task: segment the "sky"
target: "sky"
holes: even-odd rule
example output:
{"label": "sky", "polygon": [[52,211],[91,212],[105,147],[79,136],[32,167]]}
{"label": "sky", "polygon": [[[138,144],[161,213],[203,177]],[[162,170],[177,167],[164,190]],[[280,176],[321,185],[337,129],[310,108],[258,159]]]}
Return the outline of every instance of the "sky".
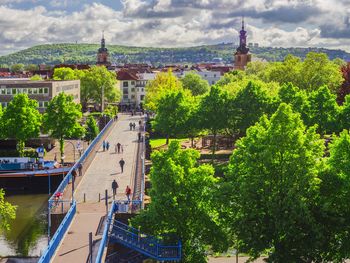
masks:
{"label": "sky", "polygon": [[350,0],[102,0],[98,1],[90,0],[0,0],[0,55],[7,54],[39,44],[58,43],[99,43],[101,38],[101,31],[105,32],[106,45],[111,44],[156,47],[179,47],[223,43],[238,43],[238,32],[241,26],[241,17],[244,16],[248,33],[248,42],[257,43],[261,46],[286,47],[324,47],[334,49],[343,49],[350,52]]}

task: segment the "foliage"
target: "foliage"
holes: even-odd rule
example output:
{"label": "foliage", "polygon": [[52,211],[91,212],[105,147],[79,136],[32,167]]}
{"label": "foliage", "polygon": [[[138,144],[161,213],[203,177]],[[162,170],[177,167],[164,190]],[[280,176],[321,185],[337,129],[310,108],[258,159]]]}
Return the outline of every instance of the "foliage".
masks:
{"label": "foliage", "polygon": [[316,134],[314,128],[306,129],[298,114],[293,113],[290,106],[283,103],[269,121],[265,116],[254,126],[248,129],[247,136],[238,142],[237,149],[233,152],[227,174],[227,183],[222,191],[229,201],[225,200],[226,211],[228,216],[228,226],[231,230],[232,235],[236,237],[239,251],[248,254],[254,259],[269,250],[268,262],[311,262],[315,256],[315,248],[320,237],[318,231],[313,214],[313,206],[317,201],[319,181],[317,175],[324,148],[323,143]]}
{"label": "foliage", "polygon": [[42,117],[37,108],[38,106],[37,101],[28,98],[27,94],[17,94],[8,104],[4,112],[3,117],[3,126],[4,134],[6,138],[15,138],[17,142],[18,151],[22,157],[23,156],[25,144],[26,141],[31,138],[38,137],[40,132],[40,128],[42,123]]}
{"label": "foliage", "polygon": [[44,115],[44,130],[50,133],[50,136],[59,140],[61,157],[63,157],[64,153],[64,140],[68,138],[74,137],[78,138],[82,137],[84,133],[84,129],[78,122],[82,116],[80,104],[75,104],[71,95],[66,95],[65,93],[61,93],[53,98],[49,104]]}
{"label": "foliage", "polygon": [[87,126],[86,129],[85,139],[88,141],[91,141],[95,139],[99,133],[99,130],[94,117],[90,115],[87,119],[86,126]]}
{"label": "foliage", "polygon": [[35,75],[31,77],[30,80],[35,81],[40,81],[44,79],[39,75]]}
{"label": "foliage", "polygon": [[157,74],[155,79],[148,82],[146,86],[145,108],[151,111],[157,111],[157,105],[159,105],[158,101],[160,100],[164,93],[174,91],[181,90],[182,88],[182,84],[175,75],[172,74],[171,70],[170,70],[166,73],[159,73]]}
{"label": "foliage", "polygon": [[24,66],[24,70],[26,71],[30,71],[31,72],[35,71],[39,69],[38,65],[34,64],[28,64]]}
{"label": "foliage", "polygon": [[345,98],[345,102],[340,108],[340,112],[339,116],[340,122],[340,126],[338,123],[337,127],[341,126],[341,129],[345,129],[349,130],[350,128],[350,95],[347,95]]}
{"label": "foliage", "polygon": [[230,112],[227,116],[229,123],[227,127],[230,134],[233,135],[244,136],[247,129],[251,126],[255,124],[263,114],[271,114],[277,109],[277,104],[270,95],[268,89],[262,85],[257,82],[249,82],[246,87],[238,91],[238,93],[234,97],[229,100],[229,107]]}
{"label": "foliage", "polygon": [[214,137],[214,143],[213,141],[214,146],[212,150],[212,154],[214,155],[216,150],[216,137],[219,131],[224,129],[228,127],[228,121],[227,116],[229,116],[230,111],[228,105],[229,101],[229,97],[228,93],[219,86],[211,86],[210,92],[204,96],[199,105],[198,114],[198,118],[200,123],[200,127],[203,129],[209,130]]}
{"label": "foliage", "polygon": [[16,206],[14,206],[4,200],[5,194],[4,190],[2,189],[0,189],[0,229],[6,230],[10,230],[9,225],[9,221],[15,219],[16,215]]}
{"label": "foliage", "polygon": [[325,86],[324,86],[319,89],[310,93],[308,98],[309,102],[307,113],[307,119],[306,124],[310,126],[317,124],[317,132],[323,135],[328,133],[329,134],[335,132],[339,132],[341,127],[338,123],[339,111],[339,107],[336,101],[336,95],[332,94],[330,90]]}
{"label": "foliage", "polygon": [[56,80],[75,80],[79,78],[76,75],[74,70],[68,67],[62,67],[60,68],[55,68],[54,70],[53,79]]}
{"label": "foliage", "polygon": [[170,136],[177,137],[184,134],[185,125],[189,123],[187,121],[190,117],[193,99],[189,93],[185,91],[181,90],[177,90],[171,91],[171,90],[164,93],[159,99],[156,104],[157,112],[156,116],[152,124],[154,130],[161,133],[165,135],[167,139],[166,144],[168,144]]}
{"label": "foliage", "polygon": [[337,91],[337,100],[338,104],[342,104],[345,100],[345,98],[349,93],[350,95],[350,63],[347,63],[347,64],[341,67],[341,69],[342,75],[344,80],[341,86]]}
{"label": "foliage", "polygon": [[104,94],[104,100],[108,102],[115,102],[120,100],[120,94],[117,90],[116,83],[116,77],[114,72],[108,71],[106,67],[102,66],[94,66],[84,72],[80,78],[81,82],[81,100],[84,106],[85,105],[90,102],[93,102],[97,103],[102,104],[102,90]]}
{"label": "foliage", "polygon": [[11,72],[16,73],[20,73],[24,71],[24,64],[20,63],[16,64],[13,64],[11,67]]}
{"label": "foliage", "polygon": [[174,236],[171,241],[176,242],[179,238],[182,243],[183,258],[182,262],[206,262],[206,246],[211,245],[216,250],[221,250],[226,248],[226,237],[220,225],[217,210],[217,206],[213,197],[213,191],[217,182],[214,176],[214,170],[212,166],[208,165],[197,165],[197,161],[200,153],[192,149],[181,150],[178,141],[171,142],[167,151],[157,151],[152,154],[152,166],[150,175],[152,186],[150,195],[152,200],[147,209],[141,212],[141,214],[132,219],[132,226],[141,226],[141,231],[147,233],[155,235],[167,234],[169,236]]}
{"label": "foliage", "polygon": [[109,105],[105,108],[105,109],[103,113],[105,115],[110,116],[108,117],[113,118],[117,115],[118,111],[118,107],[117,106]]}
{"label": "foliage", "polygon": [[265,67],[256,67],[255,70],[251,70],[247,72],[257,76],[266,82],[279,82],[281,85],[291,83],[301,89],[311,91],[316,90],[325,85],[329,87],[334,93],[339,88],[343,81],[343,79],[339,64],[338,64],[333,61],[329,60],[326,54],[310,52],[307,55],[304,61],[301,61],[300,58],[290,55],[286,56],[283,62],[276,62],[270,63]]}
{"label": "foliage", "polygon": [[203,95],[204,94],[209,91],[210,86],[209,85],[208,81],[201,78],[202,77],[194,72],[188,72],[181,80],[182,84],[184,89],[186,89],[190,90],[193,96]]}
{"label": "foliage", "polygon": [[[232,43],[183,48],[158,48],[136,47],[113,45],[107,44],[108,49],[114,63],[136,63],[149,62],[156,65],[164,64],[185,63],[187,64],[211,61],[215,58],[221,57],[224,63],[232,63],[233,44]],[[98,44],[74,44],[62,43],[56,44],[38,45],[15,53],[0,57],[0,64],[12,64],[16,63],[35,64],[48,64],[52,65],[65,63],[70,64],[96,64],[96,53],[100,45]],[[340,58],[349,58],[349,53],[341,50],[333,50],[321,48],[292,48],[270,47],[252,47],[251,50],[254,56],[269,61],[282,61],[289,53],[302,59],[311,51],[319,53],[326,53],[331,59]]]}

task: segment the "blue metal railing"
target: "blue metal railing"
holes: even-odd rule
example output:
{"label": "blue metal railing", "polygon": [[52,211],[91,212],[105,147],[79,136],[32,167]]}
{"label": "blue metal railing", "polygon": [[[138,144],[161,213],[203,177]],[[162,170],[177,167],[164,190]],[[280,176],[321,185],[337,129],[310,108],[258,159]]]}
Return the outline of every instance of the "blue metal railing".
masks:
{"label": "blue metal railing", "polygon": [[50,241],[48,246],[43,254],[40,258],[38,262],[41,263],[49,263],[51,259],[59,245],[61,241],[61,240],[66,232],[72,221],[76,212],[76,203],[74,200],[69,210],[65,217],[58,228],[54,235]]}
{"label": "blue metal railing", "polygon": [[80,165],[82,165],[85,160],[91,152],[96,144],[100,141],[102,137],[107,130],[112,124],[113,123],[113,119],[108,122],[108,123],[102,130],[89,146],[79,159],[72,167],[67,174],[60,184],[57,189],[51,197],[50,196],[49,203],[49,209],[51,209],[54,202],[55,197],[57,193],[63,193],[65,189],[69,183],[72,179],[72,172],[77,169],[78,169]]}
{"label": "blue metal railing", "polygon": [[122,223],[116,220],[111,229],[110,239],[132,249],[152,258],[159,261],[181,261],[181,244],[180,240],[176,245],[163,245],[162,240],[153,236],[141,234],[139,230]]}
{"label": "blue metal railing", "polygon": [[113,219],[112,219],[115,209],[116,202],[113,202],[107,218],[103,234],[99,248],[97,256],[95,262],[98,263],[102,262],[102,258],[103,256],[104,250],[107,244],[108,234],[110,226],[111,223]]}

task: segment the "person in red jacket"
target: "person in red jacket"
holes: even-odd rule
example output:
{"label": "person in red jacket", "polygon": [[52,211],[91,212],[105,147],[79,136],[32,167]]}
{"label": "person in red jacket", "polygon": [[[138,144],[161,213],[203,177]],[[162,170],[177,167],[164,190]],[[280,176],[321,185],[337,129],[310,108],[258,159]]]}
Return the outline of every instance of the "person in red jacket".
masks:
{"label": "person in red jacket", "polygon": [[127,198],[130,203],[131,188],[128,186],[127,185],[125,192]]}

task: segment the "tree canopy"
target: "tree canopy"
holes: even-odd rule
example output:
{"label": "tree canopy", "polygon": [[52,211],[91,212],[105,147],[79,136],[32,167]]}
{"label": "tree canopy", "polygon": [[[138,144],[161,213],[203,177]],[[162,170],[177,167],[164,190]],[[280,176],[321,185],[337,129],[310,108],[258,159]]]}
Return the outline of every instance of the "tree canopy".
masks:
{"label": "tree canopy", "polygon": [[5,198],[5,193],[3,189],[0,189],[0,229],[3,230],[10,230],[9,223],[9,221],[15,219],[16,215],[16,207],[5,201],[4,196]]}
{"label": "tree canopy", "polygon": [[186,89],[190,90],[193,96],[203,95],[204,94],[209,91],[210,86],[209,85],[208,81],[201,78],[202,77],[194,72],[188,72],[181,80],[182,84],[184,89]]}
{"label": "tree canopy", "polygon": [[53,98],[49,104],[44,115],[44,130],[50,133],[50,136],[59,140],[60,144],[60,148],[61,158],[64,154],[64,140],[68,138],[74,137],[79,138],[83,136],[84,132],[83,128],[79,122],[82,116],[81,109],[81,105],[74,103],[72,95],[66,95],[65,93],[61,93]]}
{"label": "tree canopy", "polygon": [[200,153],[192,149],[181,150],[179,142],[172,140],[167,151],[157,151],[152,154],[152,165],[150,177],[152,184],[151,195],[152,201],[146,209],[139,215],[131,220],[134,226],[141,226],[141,231],[155,235],[160,235],[166,233],[173,236],[172,241],[182,240],[183,262],[207,262],[205,252],[208,245],[212,246],[214,250],[221,250],[226,248],[226,237],[220,226],[216,203],[213,197],[215,186],[218,180],[214,178],[214,168],[210,165],[196,165]]}
{"label": "tree canopy", "polygon": [[27,94],[16,94],[13,98],[8,104],[3,115],[3,131],[6,138],[13,138],[17,140],[17,147],[21,157],[24,153],[25,142],[29,139],[38,137],[40,132],[40,128],[42,123],[42,117],[37,109],[38,105],[37,101],[28,98]]}

